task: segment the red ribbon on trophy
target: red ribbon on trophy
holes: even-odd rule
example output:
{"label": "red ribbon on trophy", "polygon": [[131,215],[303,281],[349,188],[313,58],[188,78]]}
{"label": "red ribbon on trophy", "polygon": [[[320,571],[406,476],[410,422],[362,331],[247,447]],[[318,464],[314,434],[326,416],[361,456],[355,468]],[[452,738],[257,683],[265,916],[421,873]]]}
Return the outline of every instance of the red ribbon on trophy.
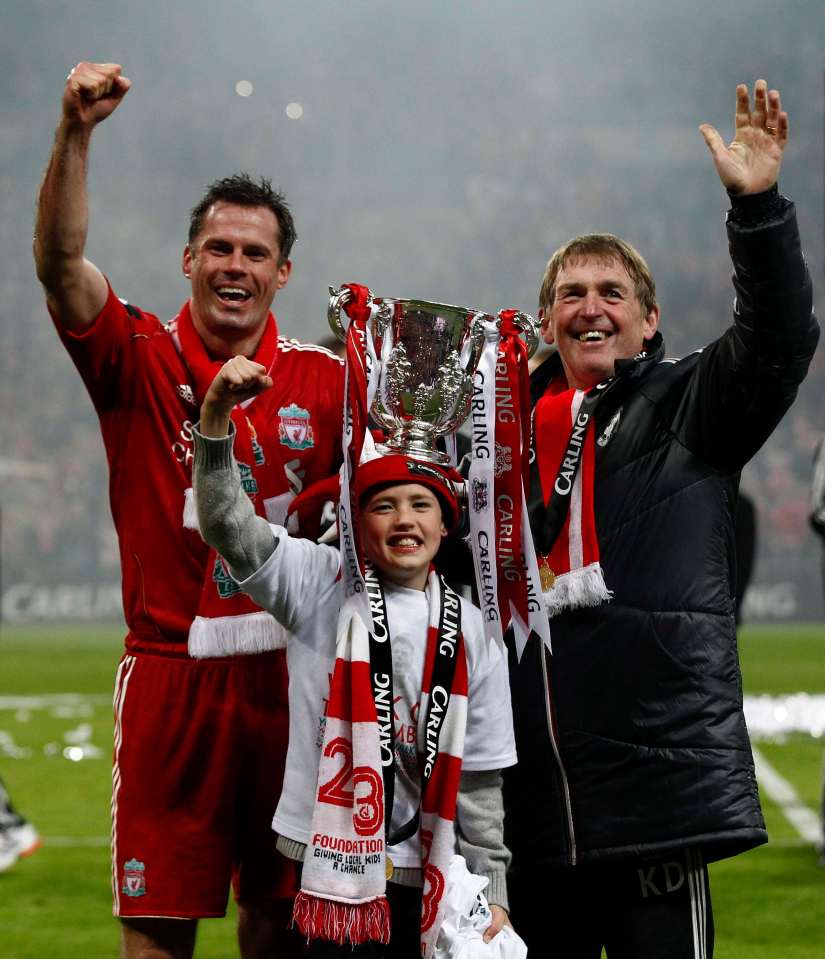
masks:
{"label": "red ribbon on trophy", "polygon": [[341,492],[338,517],[345,596],[365,592],[362,560],[357,535],[357,517],[358,505],[354,495],[353,482],[355,471],[361,460],[368,429],[368,418],[377,383],[377,365],[369,324],[372,313],[372,297],[368,288],[359,284],[346,284],[344,288],[350,291],[350,298],[342,305],[349,322],[346,331],[346,349],[347,353],[343,437],[343,462],[341,470]]}
{"label": "red ribbon on trophy", "polygon": [[523,398],[526,391],[529,400],[526,347],[513,323],[514,310],[501,312],[500,334],[495,367],[495,390],[494,497],[496,524],[496,551],[499,606],[503,613],[502,628],[506,629],[508,621],[507,613],[512,605],[525,624],[528,620],[526,580],[527,573],[522,556],[522,528],[521,489],[526,477],[527,451],[529,447],[529,427],[526,439],[522,427]]}

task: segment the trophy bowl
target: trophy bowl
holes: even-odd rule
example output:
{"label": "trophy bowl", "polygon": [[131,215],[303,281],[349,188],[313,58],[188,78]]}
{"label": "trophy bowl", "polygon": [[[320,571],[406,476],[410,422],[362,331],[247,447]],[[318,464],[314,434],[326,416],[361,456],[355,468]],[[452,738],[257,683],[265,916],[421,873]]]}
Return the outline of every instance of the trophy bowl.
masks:
{"label": "trophy bowl", "polygon": [[[377,447],[381,452],[402,454],[443,465],[449,463],[449,457],[437,449],[437,439],[457,430],[469,414],[473,390],[473,379],[484,345],[486,324],[500,322],[496,316],[462,307],[416,299],[376,297],[370,295],[371,317],[369,325],[378,364],[378,383],[370,415],[387,433],[387,440]],[[328,319],[333,332],[343,340],[346,335],[340,312],[350,297],[349,289],[330,289]],[[537,326],[531,316],[518,312],[514,320],[526,339],[528,355],[532,355],[538,344]]]}

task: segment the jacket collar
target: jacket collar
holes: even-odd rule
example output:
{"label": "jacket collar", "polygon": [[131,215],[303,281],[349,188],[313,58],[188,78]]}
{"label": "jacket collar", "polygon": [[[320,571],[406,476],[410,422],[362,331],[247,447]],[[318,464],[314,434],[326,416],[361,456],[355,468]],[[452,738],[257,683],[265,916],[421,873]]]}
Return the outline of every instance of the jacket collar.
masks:
{"label": "jacket collar", "polygon": [[[661,333],[657,331],[651,339],[645,342],[645,350],[633,358],[617,360],[615,364],[615,376],[622,380],[637,380],[644,376],[663,359],[665,352],[664,342]],[[561,360],[558,352],[553,352],[542,364],[532,372],[530,379],[531,407],[535,405],[540,397],[544,394],[551,382],[563,374]]]}

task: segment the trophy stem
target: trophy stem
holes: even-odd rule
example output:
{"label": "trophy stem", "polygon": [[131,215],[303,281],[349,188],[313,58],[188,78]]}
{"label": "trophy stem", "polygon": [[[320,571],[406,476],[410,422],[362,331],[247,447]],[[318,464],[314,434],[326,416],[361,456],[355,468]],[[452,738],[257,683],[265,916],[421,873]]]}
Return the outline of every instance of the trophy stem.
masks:
{"label": "trophy stem", "polygon": [[432,448],[432,438],[425,434],[421,438],[407,434],[403,434],[390,437],[386,442],[376,444],[376,450],[382,454],[399,454],[439,465],[451,465],[449,456]]}

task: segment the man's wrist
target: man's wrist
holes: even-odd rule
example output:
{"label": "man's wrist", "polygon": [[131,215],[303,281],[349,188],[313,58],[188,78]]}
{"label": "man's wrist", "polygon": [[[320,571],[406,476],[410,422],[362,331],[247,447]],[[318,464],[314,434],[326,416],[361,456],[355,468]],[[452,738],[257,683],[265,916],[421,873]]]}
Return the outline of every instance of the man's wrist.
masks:
{"label": "man's wrist", "polygon": [[61,119],[56,132],[56,142],[73,143],[83,147],[89,145],[95,124],[91,124],[85,123],[76,118],[71,117],[64,114]]}
{"label": "man's wrist", "polygon": [[730,219],[742,226],[756,225],[769,220],[782,213],[783,205],[776,182],[772,187],[759,193],[749,194],[732,194],[728,191],[731,200]]}

